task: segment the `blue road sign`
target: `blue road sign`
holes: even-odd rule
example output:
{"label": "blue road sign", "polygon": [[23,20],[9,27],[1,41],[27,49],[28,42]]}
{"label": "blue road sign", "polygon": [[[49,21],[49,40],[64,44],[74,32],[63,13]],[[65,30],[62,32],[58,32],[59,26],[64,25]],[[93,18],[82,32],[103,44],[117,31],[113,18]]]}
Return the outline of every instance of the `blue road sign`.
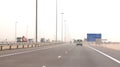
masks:
{"label": "blue road sign", "polygon": [[96,41],[96,39],[101,39],[102,37],[102,35],[100,34],[87,34],[87,41],[92,42]]}

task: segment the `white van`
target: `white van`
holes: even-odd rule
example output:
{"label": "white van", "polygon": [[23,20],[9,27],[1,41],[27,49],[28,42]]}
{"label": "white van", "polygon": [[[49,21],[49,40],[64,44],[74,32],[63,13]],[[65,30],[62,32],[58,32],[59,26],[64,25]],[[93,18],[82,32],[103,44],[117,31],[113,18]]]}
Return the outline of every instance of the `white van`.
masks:
{"label": "white van", "polygon": [[78,39],[76,43],[77,47],[78,45],[82,46],[83,44],[81,39]]}

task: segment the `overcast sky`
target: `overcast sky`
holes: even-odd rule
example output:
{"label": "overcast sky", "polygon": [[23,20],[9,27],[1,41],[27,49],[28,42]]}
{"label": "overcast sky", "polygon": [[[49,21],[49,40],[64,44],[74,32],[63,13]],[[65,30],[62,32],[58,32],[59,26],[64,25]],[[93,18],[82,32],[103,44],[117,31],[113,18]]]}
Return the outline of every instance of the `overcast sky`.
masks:
{"label": "overcast sky", "polygon": [[[66,26],[66,28],[64,24],[64,31],[66,30],[66,37],[67,41],[69,39],[73,39],[82,38],[82,39],[86,38],[86,34],[89,33],[101,33],[103,37],[101,38],[106,39],[107,39],[111,41],[120,41],[120,30],[119,32],[120,26],[120,0],[58,0],[58,39],[61,40],[61,22],[62,17],[61,15],[62,11],[64,14],[64,18]],[[17,25],[17,37],[26,36],[29,38],[35,38],[35,1],[37,0],[0,0],[0,41],[4,41],[6,39],[9,41],[14,41],[15,39],[15,22]],[[45,37],[43,38],[54,40],[55,38],[55,32],[56,14],[56,0],[38,0],[38,32],[38,37],[39,39]]]}

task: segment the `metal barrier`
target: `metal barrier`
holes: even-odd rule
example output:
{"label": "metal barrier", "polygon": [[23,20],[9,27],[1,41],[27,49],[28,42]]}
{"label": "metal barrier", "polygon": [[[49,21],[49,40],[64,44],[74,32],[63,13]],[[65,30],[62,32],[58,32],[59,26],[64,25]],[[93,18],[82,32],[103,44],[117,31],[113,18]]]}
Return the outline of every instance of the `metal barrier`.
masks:
{"label": "metal barrier", "polygon": [[29,48],[36,47],[45,46],[58,44],[63,44],[61,43],[36,43],[38,44],[34,43],[15,43],[11,44],[8,44],[0,45],[0,51],[7,50],[17,49],[24,48]]}

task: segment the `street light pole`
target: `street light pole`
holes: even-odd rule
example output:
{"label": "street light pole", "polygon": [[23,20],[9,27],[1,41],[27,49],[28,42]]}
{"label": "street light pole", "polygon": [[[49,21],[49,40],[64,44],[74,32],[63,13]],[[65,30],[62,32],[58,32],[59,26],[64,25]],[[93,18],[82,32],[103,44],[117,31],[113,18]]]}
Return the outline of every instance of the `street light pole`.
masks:
{"label": "street light pole", "polygon": [[35,25],[36,28],[36,44],[38,40],[37,39],[38,39],[37,36],[37,31],[38,33],[37,28],[38,28],[37,25],[38,25],[37,21],[37,17],[38,9],[37,10],[38,6],[38,1],[36,0],[36,27]]}
{"label": "street light pole", "polygon": [[56,0],[56,43],[57,41],[57,31],[58,33],[57,29],[58,21],[57,23],[58,17],[57,18],[58,12],[58,1]]}
{"label": "street light pole", "polygon": [[66,42],[66,36],[67,32],[66,34],[67,27],[66,29],[67,25],[66,27],[66,21],[64,19],[64,42]]}
{"label": "street light pole", "polygon": [[16,41],[17,36],[17,22],[15,22],[15,43],[17,40]]}
{"label": "street light pole", "polygon": [[63,43],[63,21],[64,23],[63,19],[64,21],[63,17],[64,13],[61,13],[61,40]]}
{"label": "street light pole", "polygon": [[27,24],[26,31],[26,36],[28,39],[28,26]]}

